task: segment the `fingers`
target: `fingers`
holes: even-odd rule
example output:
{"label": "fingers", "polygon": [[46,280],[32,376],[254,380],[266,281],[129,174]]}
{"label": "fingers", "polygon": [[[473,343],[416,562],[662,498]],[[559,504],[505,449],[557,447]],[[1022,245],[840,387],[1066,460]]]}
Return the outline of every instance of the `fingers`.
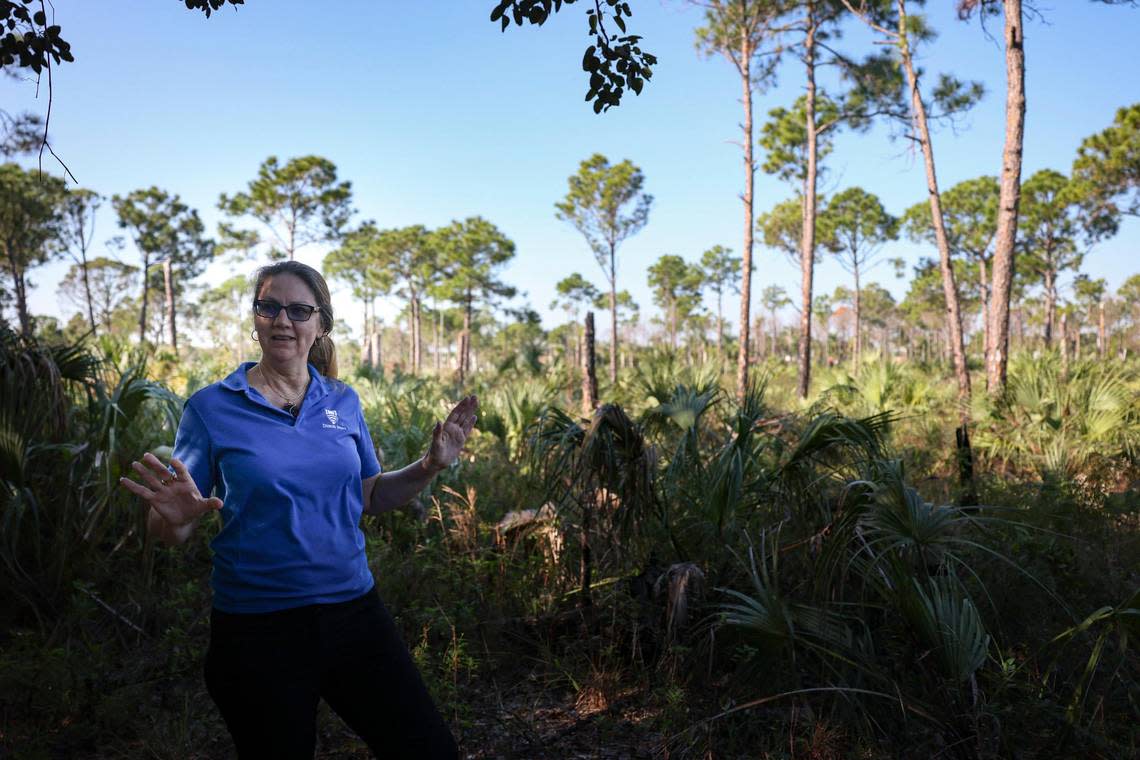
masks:
{"label": "fingers", "polygon": [[460,402],[457,403],[448,417],[447,422],[453,423],[462,429],[466,435],[473,427],[477,417],[478,404],[476,396],[472,395],[463,398]]}
{"label": "fingers", "polygon": [[184,481],[193,481],[186,467],[182,461],[173,457],[171,460],[171,465],[175,472],[176,479]]}
{"label": "fingers", "polygon": [[132,493],[149,502],[156,496],[155,492],[128,478],[122,477],[118,483]]}
{"label": "fingers", "polygon": [[161,479],[153,470],[146,467],[138,461],[130,463],[132,467],[146,486],[153,491],[157,491],[165,485],[161,481]]}
{"label": "fingers", "polygon": [[448,416],[447,422],[458,422],[458,419],[467,415],[475,413],[478,406],[477,397],[473,395],[463,398],[455,405]]}
{"label": "fingers", "polygon": [[157,475],[161,478],[168,477],[170,473],[168,467],[152,453],[146,452],[141,459],[141,462],[152,470]]}
{"label": "fingers", "polygon": [[206,500],[205,505],[207,509],[215,511],[222,509],[224,503],[221,499],[215,496],[210,498]]}

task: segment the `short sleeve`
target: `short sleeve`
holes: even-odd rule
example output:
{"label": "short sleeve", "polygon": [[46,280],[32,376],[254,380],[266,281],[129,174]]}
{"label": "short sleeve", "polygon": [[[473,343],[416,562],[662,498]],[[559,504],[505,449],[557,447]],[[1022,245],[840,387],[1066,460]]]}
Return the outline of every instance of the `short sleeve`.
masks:
{"label": "short sleeve", "polygon": [[359,427],[359,435],[357,441],[358,452],[361,463],[361,478],[364,480],[379,474],[382,470],[368,427],[358,400],[357,407],[357,420]]}
{"label": "short sleeve", "polygon": [[212,446],[207,428],[200,415],[188,401],[183,408],[183,412],[176,436],[173,457],[181,461],[186,467],[202,496],[208,498],[213,490],[213,457]]}

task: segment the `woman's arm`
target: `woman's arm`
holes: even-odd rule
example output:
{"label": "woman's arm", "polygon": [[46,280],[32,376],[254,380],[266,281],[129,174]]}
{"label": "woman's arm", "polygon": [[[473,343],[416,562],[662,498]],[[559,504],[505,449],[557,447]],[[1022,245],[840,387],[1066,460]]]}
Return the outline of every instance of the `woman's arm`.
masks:
{"label": "woman's arm", "polygon": [[376,515],[401,507],[425,489],[441,468],[430,466],[426,456],[399,470],[382,473],[364,481],[365,514]]}
{"label": "woman's arm", "polygon": [[443,423],[436,422],[428,452],[421,459],[398,470],[377,475],[363,481],[364,513],[372,515],[377,515],[404,505],[424,489],[439,472],[446,468],[457,459],[476,421],[478,405],[476,396],[469,396],[460,401],[453,409]]}

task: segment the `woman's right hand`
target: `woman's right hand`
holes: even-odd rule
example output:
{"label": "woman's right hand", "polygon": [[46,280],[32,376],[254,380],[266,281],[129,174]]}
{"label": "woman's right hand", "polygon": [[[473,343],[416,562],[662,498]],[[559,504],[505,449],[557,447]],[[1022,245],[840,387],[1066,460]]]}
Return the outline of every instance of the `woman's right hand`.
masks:
{"label": "woman's right hand", "polygon": [[223,502],[218,497],[203,498],[183,463],[177,459],[171,459],[174,474],[157,458],[149,452],[142,457],[142,462],[134,461],[131,466],[139,474],[142,484],[125,477],[119,479],[121,485],[147,502],[161,518],[174,528],[181,528],[191,524],[206,513],[221,509]]}

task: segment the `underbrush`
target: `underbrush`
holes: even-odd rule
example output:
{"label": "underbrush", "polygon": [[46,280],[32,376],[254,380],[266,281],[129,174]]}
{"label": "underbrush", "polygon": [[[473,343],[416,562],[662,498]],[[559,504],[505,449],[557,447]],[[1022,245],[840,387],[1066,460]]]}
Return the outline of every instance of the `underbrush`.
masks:
{"label": "underbrush", "polygon": [[[1140,748],[1140,499],[1134,486],[1135,378],[1125,373],[1108,383],[1093,367],[1071,367],[1065,405],[1029,407],[1018,383],[1062,389],[1045,366],[1031,383],[1022,363],[1011,365],[1011,396],[978,413],[976,504],[962,504],[952,441],[953,402],[943,378],[912,368],[869,362],[857,371],[826,374],[808,403],[792,400],[789,370],[775,364],[756,374],[743,402],[737,403],[724,367],[686,368],[662,358],[642,362],[611,393],[620,402],[581,417],[562,373],[545,380],[525,367],[476,381],[482,419],[465,455],[408,509],[363,521],[372,572],[431,690],[469,757],[570,755],[626,747],[630,756],[813,758],[1134,757]],[[229,757],[230,741],[200,677],[209,624],[209,525],[176,551],[155,546],[143,536],[137,506],[106,487],[139,451],[169,442],[177,401],[123,356],[63,375],[59,391],[7,408],[5,425],[58,406],[57,427],[39,434],[53,443],[38,450],[3,440],[22,470],[6,469],[3,532],[7,572],[0,659],[0,749],[17,757]],[[397,468],[422,454],[430,427],[460,390],[437,380],[354,378],[386,469]],[[318,743],[324,754],[366,757],[363,747],[330,711],[321,712]],[[1038,446],[1054,423],[1077,443],[1061,461]],[[73,494],[61,501],[60,461],[84,464],[66,469]],[[52,505],[47,526],[20,504]]]}

